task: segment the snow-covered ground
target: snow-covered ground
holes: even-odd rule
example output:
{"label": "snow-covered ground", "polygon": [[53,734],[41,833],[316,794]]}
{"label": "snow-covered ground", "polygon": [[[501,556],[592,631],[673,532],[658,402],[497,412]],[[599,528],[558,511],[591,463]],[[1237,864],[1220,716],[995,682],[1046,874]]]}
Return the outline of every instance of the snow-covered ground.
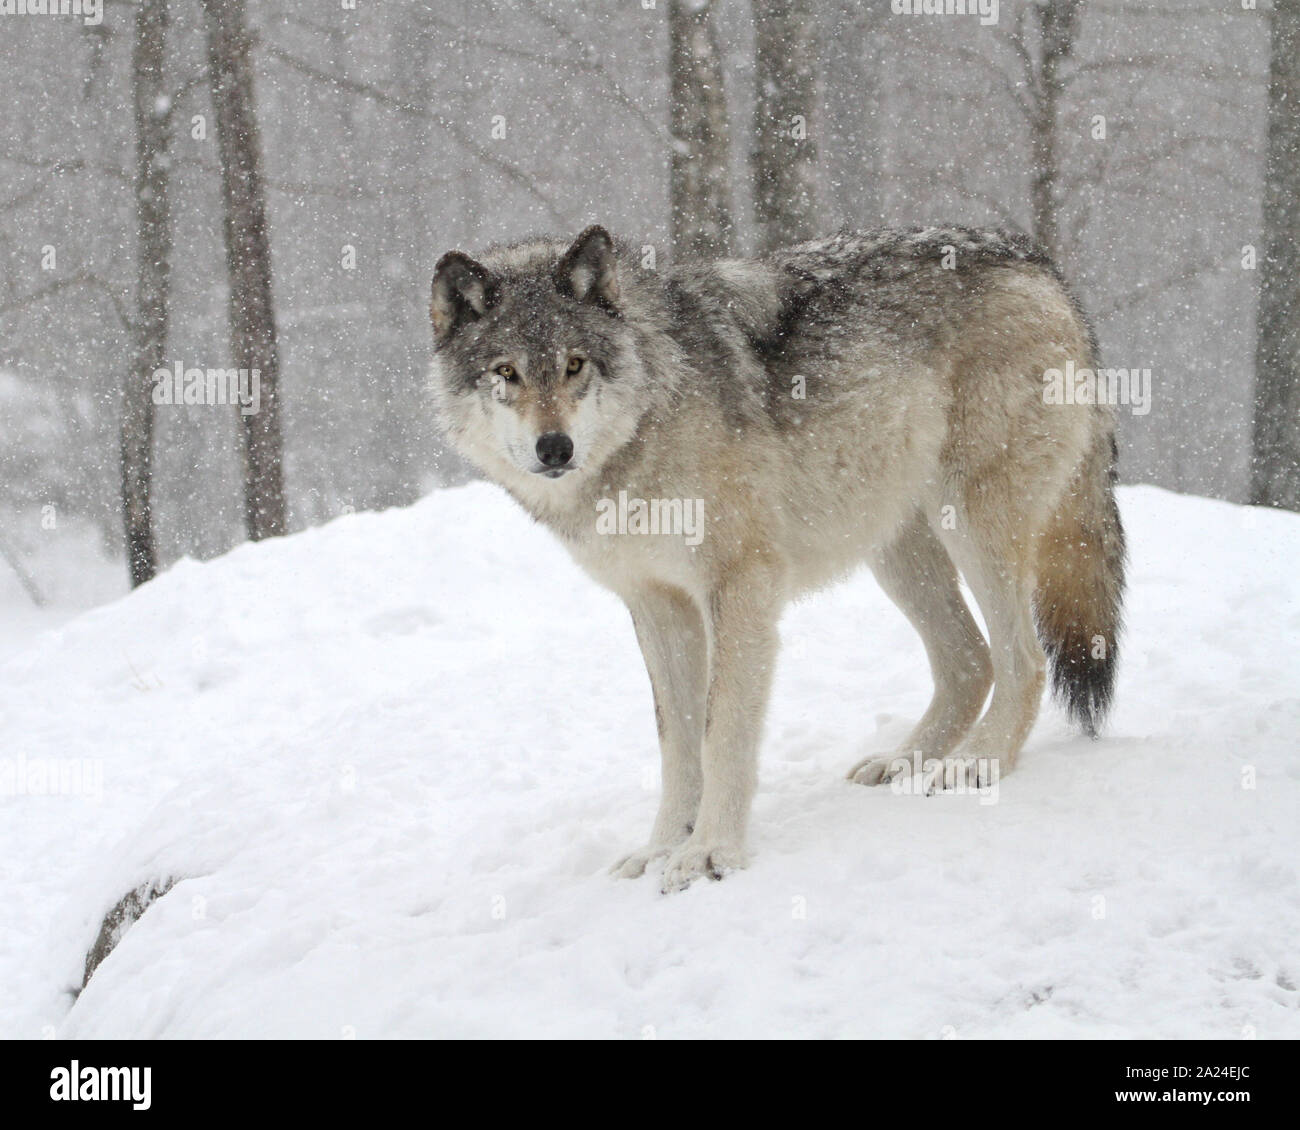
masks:
{"label": "snow-covered ground", "polygon": [[[663,897],[654,878],[616,882],[605,867],[647,834],[658,784],[650,693],[626,614],[494,488],[480,484],[434,494],[407,511],[353,515],[288,539],[243,547],[210,564],[181,563],[150,586],[43,635],[0,671],[0,915],[0,1036],[515,1036],[1300,1037],[1300,518],[1136,487],[1121,492],[1132,551],[1127,643],[1114,722],[1103,741],[1079,738],[1049,706],[998,796],[910,796],[848,784],[841,775],[864,751],[889,749],[928,701],[928,678],[920,643],[867,573],[788,612],[746,872]],[[105,911],[134,886],[172,877],[177,883],[130,929],[78,999],[82,965]],[[66,773],[60,794],[34,795],[57,762]]]}

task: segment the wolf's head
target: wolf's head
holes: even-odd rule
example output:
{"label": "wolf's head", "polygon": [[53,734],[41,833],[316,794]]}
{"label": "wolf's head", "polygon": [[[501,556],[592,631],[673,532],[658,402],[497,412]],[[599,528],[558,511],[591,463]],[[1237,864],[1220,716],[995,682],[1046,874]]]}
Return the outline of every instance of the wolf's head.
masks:
{"label": "wolf's head", "polygon": [[435,397],[444,428],[459,450],[494,478],[535,498],[542,489],[560,490],[558,480],[579,480],[595,472],[635,431],[646,376],[638,357],[634,332],[628,322],[616,248],[605,229],[593,225],[569,247],[547,242],[520,244],[485,255],[482,263],[453,250],[439,260],[432,283],[431,312],[436,347],[432,372]]}

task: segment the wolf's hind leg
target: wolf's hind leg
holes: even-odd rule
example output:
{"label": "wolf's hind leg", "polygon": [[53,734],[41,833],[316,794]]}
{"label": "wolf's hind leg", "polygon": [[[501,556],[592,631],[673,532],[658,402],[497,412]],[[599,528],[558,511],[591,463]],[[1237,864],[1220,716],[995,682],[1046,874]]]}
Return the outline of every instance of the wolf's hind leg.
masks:
{"label": "wolf's hind leg", "polygon": [[1010,772],[1039,712],[1045,679],[1046,660],[1034,629],[1032,610],[1033,585],[1032,554],[1025,549],[1034,543],[1023,533],[1007,533],[1000,546],[996,530],[977,525],[970,535],[954,535],[949,548],[978,603],[988,627],[994,671],[994,688],[990,705],[957,754],[983,776],[995,762],[998,775]]}
{"label": "wolf's hind leg", "polygon": [[922,761],[946,757],[978,718],[994,676],[988,647],[963,598],[954,564],[922,514],[918,512],[897,538],[877,554],[871,565],[881,586],[921,635],[931,668],[935,692],[925,714],[893,755],[863,759],[849,771],[848,779],[871,786],[889,781],[906,761],[910,773],[913,756],[919,753]]}
{"label": "wolf's hind leg", "polygon": [[611,870],[618,876],[634,878],[643,874],[649,861],[667,855],[692,833],[702,790],[701,756],[708,677],[707,645],[703,620],[692,600],[683,592],[657,587],[647,591],[628,605],[651,682],[662,760],[662,795],[658,814],[647,845],[617,862]]}

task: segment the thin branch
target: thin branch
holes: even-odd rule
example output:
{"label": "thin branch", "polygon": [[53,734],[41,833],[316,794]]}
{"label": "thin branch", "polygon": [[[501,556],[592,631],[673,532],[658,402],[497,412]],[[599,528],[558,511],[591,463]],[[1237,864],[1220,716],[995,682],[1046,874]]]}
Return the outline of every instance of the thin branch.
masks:
{"label": "thin branch", "polygon": [[[969,46],[960,45],[946,48],[946,52],[979,66],[994,77],[1007,95],[1013,100],[1017,107],[1028,120],[1032,115],[1032,108],[1021,89],[1012,82],[1010,76],[985,55]],[[919,54],[919,48],[911,54]]]}
{"label": "thin branch", "polygon": [[[376,191],[356,190],[349,187],[304,181],[289,181],[268,177],[262,179],[268,189],[279,194],[293,197],[312,196],[348,200],[383,200],[395,197],[420,197],[431,187],[453,183],[455,178],[448,176],[440,178],[421,178],[418,187],[405,187],[398,185],[386,184]],[[209,174],[220,175],[219,165],[193,154],[181,157],[182,164],[191,165]]]}
{"label": "thin branch", "polygon": [[46,599],[29,570],[25,566],[20,556],[9,543],[4,533],[0,530],[0,555],[9,565],[17,577],[21,585],[35,606],[42,607],[46,604]]}
{"label": "thin branch", "polygon": [[1011,30],[997,33],[996,38],[1011,48],[1020,63],[1024,79],[1034,98],[1037,99],[1038,91],[1038,76],[1032,55],[1025,42],[1024,29],[1024,8],[1017,10],[1014,24]]}
{"label": "thin branch", "polygon": [[79,159],[61,159],[45,162],[5,154],[0,157],[0,161],[6,161],[41,170],[42,175],[35,184],[0,205],[0,210],[7,211],[16,210],[41,193],[52,179],[63,174],[86,171],[95,171],[109,175],[127,184],[131,182],[123,171],[107,164]]}
{"label": "thin branch", "polygon": [[185,81],[170,97],[168,108],[165,116],[169,122],[176,108],[194,89],[208,84],[209,76],[206,66],[201,71]]}
{"label": "thin branch", "polygon": [[1167,7],[1135,5],[1131,0],[1117,0],[1113,3],[1108,3],[1103,0],[1091,0],[1090,7],[1097,11],[1129,17],[1134,16],[1183,19],[1192,15],[1209,15],[1223,17],[1225,13],[1222,4],[1211,4],[1203,6],[1195,6],[1177,2]]}
{"label": "thin branch", "polygon": [[561,227],[569,222],[554,202],[514,165],[497,156],[484,147],[472,141],[461,128],[445,117],[413,104],[367,83],[329,73],[262,39],[259,45],[266,53],[310,78],[341,90],[356,94],[407,115],[432,121],[446,131],[464,148],[484,163],[491,166],[542,204]]}
{"label": "thin branch", "polygon": [[653,135],[667,141],[668,135],[662,123],[652,120],[625,91],[612,72],[598,59],[591,58],[589,45],[579,38],[548,11],[538,10],[533,14],[576,50],[579,57],[574,62],[589,74],[596,74],[605,78],[616,101],[638,117]]}
{"label": "thin branch", "polygon": [[[951,192],[962,198],[982,204],[1001,219],[1003,223],[1016,227],[1020,226],[1018,219],[1006,209],[1005,202],[997,196],[977,190],[961,184],[940,180],[937,186],[943,191]],[[915,178],[908,175],[893,173],[881,173],[878,179],[893,184],[914,185]]]}
{"label": "thin branch", "polygon": [[39,160],[9,152],[0,153],[0,162],[10,162],[32,168],[55,173],[90,170],[101,172],[127,184],[133,183],[131,177],[119,167],[103,162],[90,161],[83,159],[70,159],[58,158],[50,160]]}
{"label": "thin branch", "polygon": [[[1093,73],[1112,73],[1118,70],[1136,68],[1144,71],[1167,64],[1179,61],[1178,56],[1168,52],[1160,52],[1141,55],[1131,56],[1121,59],[1110,58],[1075,64],[1061,79],[1062,85],[1067,86],[1076,78]],[[1177,74],[1186,73],[1178,70]]]}
{"label": "thin branch", "polygon": [[103,278],[91,273],[83,272],[53,282],[22,297],[0,305],[0,315],[16,310],[23,309],[65,290],[78,286],[85,285],[101,291],[108,297],[124,329],[130,330],[132,321],[121,301],[111,286]]}
{"label": "thin branch", "polygon": [[1118,298],[1109,305],[1094,311],[1094,316],[1099,319],[1105,318],[1138,304],[1146,302],[1195,279],[1205,275],[1217,273],[1222,270],[1221,265],[1201,263],[1169,278],[1150,281],[1142,284]]}
{"label": "thin branch", "polygon": [[[1148,162],[1156,156],[1149,151],[1136,158],[1128,156],[1119,142],[1134,130],[1132,124],[1124,118],[1138,97],[1145,92],[1145,84],[1130,84],[1128,93],[1118,111],[1108,114],[1108,118],[1118,119],[1105,150],[1105,155],[1097,171],[1088,184],[1098,193],[1108,186],[1111,169],[1117,158],[1122,157],[1118,168],[1130,167],[1145,157]],[[1083,201],[1082,210],[1071,226],[1070,239],[1076,247],[1081,241],[1083,233],[1091,219],[1094,198],[1090,197]],[[1071,186],[1067,186],[1067,199],[1077,196]],[[1184,139],[1179,140],[1190,143],[1198,138]],[[1227,139],[1204,138],[1205,141]]]}

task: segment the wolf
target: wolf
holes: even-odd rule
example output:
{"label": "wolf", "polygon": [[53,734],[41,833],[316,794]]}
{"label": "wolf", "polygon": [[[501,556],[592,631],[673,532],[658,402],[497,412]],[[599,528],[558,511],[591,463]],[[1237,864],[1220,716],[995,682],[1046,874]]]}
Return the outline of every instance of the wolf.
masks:
{"label": "wolf", "polygon": [[[1046,253],[1019,233],[951,227],[845,232],[760,256],[647,268],[636,249],[594,225],[573,240],[531,239],[472,256],[451,250],[435,264],[430,307],[434,341],[431,381],[436,412],[450,444],[559,537],[582,568],[626,602],[651,682],[662,764],[662,797],[649,841],[614,865],[616,875],[635,878],[660,858],[665,892],[747,865],[747,823],[757,781],[757,754],[778,651],[778,622],[785,604],[867,565],[922,638],[932,672],[933,700],[899,748],[868,757],[848,771],[851,781],[874,786],[911,772],[914,755],[975,787],[1011,769],[1038,713],[1047,674],[1072,718],[1094,735],[1113,698],[1124,579],[1124,536],[1114,496],[1116,453],[1113,407],[1044,397],[1046,371],[1096,367],[1097,348],[1086,318]],[[704,537],[600,523],[616,499],[679,501],[703,511]],[[987,641],[962,596],[963,577],[984,617]]]}

